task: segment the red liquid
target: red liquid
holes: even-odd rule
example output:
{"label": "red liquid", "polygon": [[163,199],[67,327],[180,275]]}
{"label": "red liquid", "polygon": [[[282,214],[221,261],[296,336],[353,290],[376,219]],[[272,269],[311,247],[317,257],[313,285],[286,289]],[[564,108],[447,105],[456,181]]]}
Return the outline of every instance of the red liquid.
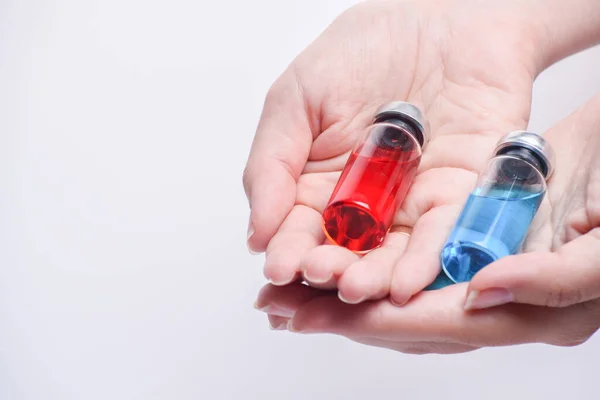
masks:
{"label": "red liquid", "polygon": [[404,144],[403,148],[380,147],[371,138],[351,154],[323,214],[323,227],[328,238],[336,244],[347,248],[357,253],[363,253],[380,246],[392,224],[395,212],[402,203],[415,176],[421,157],[420,147],[414,143]]}

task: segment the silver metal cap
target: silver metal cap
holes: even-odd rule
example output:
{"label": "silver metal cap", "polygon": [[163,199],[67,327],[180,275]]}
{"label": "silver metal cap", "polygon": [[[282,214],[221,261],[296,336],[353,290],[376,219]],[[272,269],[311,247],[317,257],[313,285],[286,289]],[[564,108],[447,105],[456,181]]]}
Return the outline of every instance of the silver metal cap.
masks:
{"label": "silver metal cap", "polygon": [[400,119],[413,124],[421,133],[423,141],[420,146],[424,147],[429,140],[430,134],[430,128],[429,123],[420,109],[414,105],[403,101],[392,101],[394,102],[387,103],[381,106],[377,111],[374,118],[376,120],[385,115],[391,115],[396,116]]}
{"label": "silver metal cap", "polygon": [[546,181],[550,178],[554,170],[555,158],[555,153],[550,145],[542,136],[535,133],[524,131],[514,131],[502,137],[496,146],[495,153],[496,155],[504,149],[512,147],[519,147],[527,149],[531,151],[544,163],[546,168],[545,175]]}

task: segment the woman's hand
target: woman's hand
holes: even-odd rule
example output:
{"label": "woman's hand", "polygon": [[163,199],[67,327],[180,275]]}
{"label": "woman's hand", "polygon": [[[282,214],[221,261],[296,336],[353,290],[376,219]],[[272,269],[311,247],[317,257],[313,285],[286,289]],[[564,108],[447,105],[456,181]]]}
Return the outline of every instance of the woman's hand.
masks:
{"label": "woman's hand", "polygon": [[[243,179],[251,208],[248,245],[253,252],[266,251],[265,274],[274,285],[285,285],[301,277],[316,288],[339,288],[340,297],[350,304],[387,296],[391,285],[395,301],[404,303],[432,278],[438,262],[438,252],[471,188],[500,136],[512,130],[525,128],[528,122],[533,79],[542,66],[539,34],[544,31],[527,3],[495,0],[395,1],[368,1],[351,9],[338,18],[313,44],[296,59],[269,91]],[[390,100],[407,100],[425,110],[432,129],[432,138],[425,151],[417,177],[394,221],[394,225],[383,246],[362,258],[341,247],[326,244],[321,227],[321,215],[359,132],[368,125],[376,109]]]}
{"label": "woman's hand", "polygon": [[600,326],[600,129],[600,94],[575,113],[547,133],[545,137],[557,151],[557,168],[550,182],[548,196],[550,208],[538,230],[532,232],[528,240],[530,252],[504,258],[484,268],[467,284],[453,285],[437,291],[421,292],[403,307],[394,306],[387,299],[349,307],[330,294],[316,291],[304,285],[281,287],[266,286],[260,293],[256,306],[267,312],[273,326],[308,333],[332,333],[342,335],[359,342],[409,353],[452,353],[468,351],[479,347],[529,343],[544,343],[563,346],[578,345],[587,340]]}
{"label": "woman's hand", "polygon": [[490,265],[475,275],[468,287],[468,308],[487,308],[511,302],[558,308],[580,305],[594,310],[600,315],[600,96],[599,94],[573,116],[548,133],[547,137],[558,151],[558,167],[549,187],[548,197],[552,208],[551,215],[539,229],[531,233],[524,254],[504,258]]}

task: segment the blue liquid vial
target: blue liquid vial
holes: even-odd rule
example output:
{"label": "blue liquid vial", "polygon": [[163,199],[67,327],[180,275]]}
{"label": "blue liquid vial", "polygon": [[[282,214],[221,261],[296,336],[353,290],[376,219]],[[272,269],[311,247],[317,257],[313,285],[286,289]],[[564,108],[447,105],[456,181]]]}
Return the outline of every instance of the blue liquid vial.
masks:
{"label": "blue liquid vial", "polygon": [[500,140],[486,168],[481,174],[441,252],[441,262],[443,271],[449,279],[456,283],[467,282],[480,270],[500,258],[520,252],[530,226],[538,210],[547,190],[547,181],[553,172],[554,154],[550,146],[541,136],[529,132],[517,131],[507,135]]}

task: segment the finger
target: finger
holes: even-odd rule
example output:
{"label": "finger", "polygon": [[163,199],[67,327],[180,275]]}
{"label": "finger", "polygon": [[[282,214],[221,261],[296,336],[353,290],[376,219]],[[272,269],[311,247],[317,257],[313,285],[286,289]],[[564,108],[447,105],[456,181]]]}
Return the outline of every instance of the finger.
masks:
{"label": "finger", "polygon": [[440,262],[440,254],[443,246],[460,212],[460,205],[447,205],[432,209],[421,217],[417,222],[406,250],[395,266],[391,282],[390,293],[391,300],[398,305],[405,305],[414,294],[418,293],[435,280],[441,269]]}
{"label": "finger", "polygon": [[323,289],[333,289],[337,287],[338,279],[347,268],[351,264],[360,258],[357,254],[341,246],[326,244],[317,247],[309,251],[302,259],[300,263],[300,268],[304,278],[311,286]]}
{"label": "finger", "polygon": [[271,315],[275,315],[286,318],[291,318],[295,313],[299,307],[312,300],[327,293],[325,292],[311,288],[309,286],[299,283],[295,283],[283,287],[275,286],[271,284],[265,285],[260,291],[255,302],[254,307],[258,310]]}
{"label": "finger", "polygon": [[349,339],[358,343],[374,347],[385,348],[407,354],[417,355],[430,354],[458,354],[473,351],[479,349],[478,347],[459,344],[428,342],[398,342],[369,338],[360,338],[350,337]]}
{"label": "finger", "polygon": [[339,280],[338,284],[339,298],[343,301],[349,304],[357,304],[369,299],[379,299],[387,296],[389,292],[391,278],[394,266],[404,251],[409,241],[411,229],[404,227],[398,227],[387,235],[382,246],[368,253],[363,257],[350,265],[348,267]]}
{"label": "finger", "polygon": [[289,319],[289,318],[282,317],[275,315],[270,315],[269,313],[268,317],[270,328],[273,330],[286,330]]}
{"label": "finger", "polygon": [[[339,155],[321,160],[308,161],[303,171],[303,174],[318,173],[334,173],[336,176],[335,181],[333,182],[334,186],[340,174],[340,172],[344,167],[349,157],[350,153],[351,152],[347,151]],[[324,137],[328,133],[327,131],[322,133],[319,137]],[[314,144],[313,148],[320,143],[316,143],[318,139],[317,139]],[[330,147],[327,151],[331,152]]]}
{"label": "finger", "polygon": [[596,228],[588,233],[564,245],[556,252],[535,252],[506,257],[489,265],[474,276],[469,286],[469,294],[465,305],[467,309],[487,308],[510,302],[522,303],[552,307],[564,307],[600,298],[600,228]]}
{"label": "finger", "polygon": [[316,173],[305,173],[299,178],[297,186],[297,193],[296,204],[301,204],[312,208],[322,214],[326,207],[330,196],[333,191],[340,174],[339,170],[338,172]]}
{"label": "finger", "polygon": [[299,277],[300,267],[300,263],[303,257],[307,252],[321,244],[325,237],[321,227],[321,215],[313,209],[302,205],[296,205],[289,214],[278,231],[270,241],[266,251],[264,274],[273,284],[280,285],[284,285],[289,283]]}
{"label": "finger", "polygon": [[396,307],[386,300],[350,305],[344,303],[332,295],[322,296],[312,299],[297,309],[288,326],[289,331],[304,333],[330,333],[350,337],[367,337],[376,339],[409,342],[429,342],[461,344],[478,347],[491,346],[503,346],[527,343],[545,343],[557,345],[567,345],[578,344],[587,338],[597,329],[599,321],[598,308],[583,304],[557,309],[517,304],[512,304],[477,312],[465,312],[463,308],[466,284],[458,284],[435,291],[422,292],[404,307]]}
{"label": "finger", "polygon": [[[437,296],[419,296],[419,302],[416,307],[413,302],[402,308],[396,307],[387,300],[371,301],[353,305],[346,304],[333,295],[324,295],[311,299],[296,309],[293,319],[288,327],[291,331],[305,333],[331,333],[349,337],[366,337],[384,340],[409,342],[420,341],[435,341],[444,338],[438,332],[443,324],[448,324],[449,314],[455,309],[459,309],[464,314],[461,305],[460,293],[464,294],[464,286],[459,294],[455,293],[454,306],[448,301],[435,303],[435,299],[442,299],[439,293],[449,290],[447,288],[434,292],[426,292],[425,294],[437,293]],[[415,309],[418,305],[425,313],[421,315],[415,315]],[[430,322],[430,326],[424,325],[425,321]]]}
{"label": "finger", "polygon": [[477,177],[476,173],[465,169],[445,167],[445,168],[440,167],[422,172],[418,174],[394,220],[394,225],[401,226],[414,226],[417,220],[431,209],[452,204],[464,204],[468,196],[476,182]]}
{"label": "finger", "polygon": [[248,197],[251,210],[248,231],[248,248],[254,252],[264,252],[269,241],[293,206],[296,198],[296,182],[306,163],[313,137],[302,92],[293,73],[287,71],[269,91],[244,173],[243,181],[245,190]]}

